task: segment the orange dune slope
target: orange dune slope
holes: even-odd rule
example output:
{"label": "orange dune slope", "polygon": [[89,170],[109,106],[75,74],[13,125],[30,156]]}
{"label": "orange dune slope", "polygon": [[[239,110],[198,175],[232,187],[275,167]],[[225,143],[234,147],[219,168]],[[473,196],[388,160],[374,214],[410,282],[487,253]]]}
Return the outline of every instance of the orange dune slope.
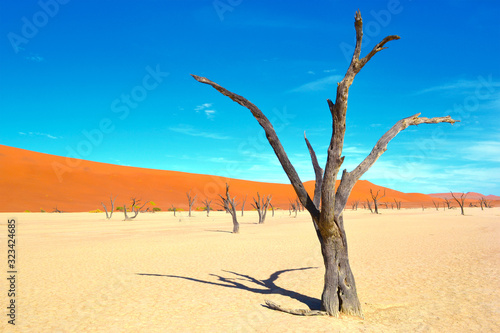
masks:
{"label": "orange dune slope", "polygon": [[[217,203],[219,194],[224,194],[226,182],[230,185],[230,195],[235,196],[240,210],[242,202],[246,198],[245,209],[252,209],[251,202],[258,192],[262,195],[272,195],[272,202],[275,207],[288,209],[290,200],[295,200],[296,196],[290,184],[265,183],[233,179],[216,176],[121,166],[51,155],[0,145],[0,212],[41,211],[51,212],[56,209],[67,212],[81,212],[102,209],[101,202],[105,202],[109,206],[109,196],[117,197],[115,206],[129,205],[133,197],[146,201],[153,201],[157,207],[166,210],[172,207],[186,209],[188,205],[186,193],[190,192],[198,197],[193,207],[198,208],[203,207],[202,201],[206,199],[212,200],[212,209],[221,209]],[[370,197],[369,190],[387,192],[381,202],[401,201],[404,207],[418,207],[422,204],[432,205],[432,197],[417,193],[407,194],[375,185],[367,181],[360,180],[355,186],[350,197],[350,201],[358,200],[363,201]],[[314,190],[314,181],[309,181],[304,184],[311,197]]]}

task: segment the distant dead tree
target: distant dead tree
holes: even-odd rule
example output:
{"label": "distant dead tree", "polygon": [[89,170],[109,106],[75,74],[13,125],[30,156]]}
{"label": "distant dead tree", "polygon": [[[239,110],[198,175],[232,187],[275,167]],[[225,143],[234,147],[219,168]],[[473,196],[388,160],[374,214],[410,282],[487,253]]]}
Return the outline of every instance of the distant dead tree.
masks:
{"label": "distant dead tree", "polygon": [[362,201],[363,209],[366,209],[366,204],[367,203],[363,202]]}
{"label": "distant dead tree", "polygon": [[372,208],[371,203],[369,199],[366,199],[366,203],[371,213],[375,213],[374,212]]}
{"label": "distant dead tree", "polygon": [[370,193],[374,204],[374,212],[375,214],[379,214],[378,209],[378,200],[379,200],[385,197],[385,190],[384,188],[384,193],[379,199],[379,194],[380,190],[379,189],[375,195],[372,190],[373,189],[370,189]]}
{"label": "distant dead tree", "polygon": [[262,197],[262,199],[257,191],[257,200],[254,196],[253,201],[255,202],[250,204],[257,210],[259,218],[259,224],[263,224],[265,221],[266,216],[268,208],[271,198],[271,196],[267,196],[266,198]]}
{"label": "distant dead tree", "polygon": [[[361,15],[359,11],[355,15],[356,44],[351,62],[344,77],[337,85],[337,91],[335,101],[327,100],[332,117],[332,134],[328,150],[326,165],[323,172],[314,172],[317,176],[314,193],[321,194],[320,205],[316,205],[307,192],[294,167],[290,161],[271,123],[259,108],[245,98],[230,91],[216,83],[204,77],[193,75],[193,78],[202,83],[210,85],[221,93],[249,110],[264,130],[268,141],[272,147],[291,183],[301,203],[309,211],[320,244],[325,266],[324,287],[321,299],[321,305],[324,314],[336,316],[340,313],[362,316],[361,307],[357,293],[354,277],[351,270],[348,258],[347,242],[343,219],[343,212],[349,196],[355,184],[387,149],[387,145],[398,133],[412,125],[457,122],[449,116],[432,118],[419,117],[420,113],[400,120],[380,138],[368,156],[351,172],[344,170],[338,187],[336,188],[336,180],[344,160],[342,153],[345,135],[347,106],[349,89],[355,77],[374,55],[385,48],[385,43],[401,38],[395,35],[386,37],[373,48],[365,57],[361,58],[362,30],[363,25]],[[293,313],[277,306],[270,302],[265,303],[270,307],[277,310]],[[311,315],[311,310],[298,311],[303,315]],[[318,188],[321,179],[323,185]],[[315,171],[317,167],[313,164]]]}
{"label": "distant dead tree", "polygon": [[123,220],[127,221],[135,219],[139,213],[149,202],[150,201],[145,201],[143,205],[139,207],[141,199],[137,199],[134,197],[130,199],[132,200],[131,208],[131,211],[135,214],[132,216],[128,216],[127,212],[127,208],[125,204],[123,205],[123,209],[125,217],[125,219]]}
{"label": "distant dead tree", "polygon": [[177,208],[173,205],[171,205],[171,209],[169,210],[173,211],[174,215],[175,216],[176,216],[176,212]]}
{"label": "distant dead tree", "polygon": [[247,197],[247,195],[246,195],[242,202],[241,211],[241,216],[244,216],[244,208]]}
{"label": "distant dead tree", "polygon": [[210,214],[212,200],[205,199],[205,200],[201,202],[205,205],[205,209],[207,213],[207,217],[209,217],[209,212]]}
{"label": "distant dead tree", "polygon": [[352,201],[351,204],[352,210],[356,210],[358,209],[359,201],[360,200],[355,200],[357,201]]}
{"label": "distant dead tree", "polygon": [[396,206],[397,210],[400,210],[401,208],[401,201],[396,201],[398,200],[394,199]]}
{"label": "distant dead tree", "polygon": [[295,201],[291,201],[290,199],[289,212],[290,212],[289,214],[291,217],[291,213],[294,212],[295,214],[294,218],[296,218],[297,217],[298,209],[297,205]]}
{"label": "distant dead tree", "polygon": [[186,193],[188,199],[189,209],[189,211],[188,216],[191,217],[191,214],[192,208],[195,202],[197,196],[196,194],[193,198],[191,195],[191,191],[187,192]]}
{"label": "distant dead tree", "polygon": [[383,202],[381,203],[380,204],[380,205],[384,205],[386,210],[387,208],[388,210],[388,203],[387,202]]}
{"label": "distant dead tree", "polygon": [[114,203],[116,199],[116,195],[115,198],[112,198],[112,196],[110,196],[111,205],[111,209],[108,215],[108,211],[106,206],[102,201],[101,204],[105,211],[106,215],[106,219],[111,219],[114,209]]}
{"label": "distant dead tree", "polygon": [[432,200],[433,204],[434,205],[436,210],[438,211],[439,209],[439,202],[437,201]]}
{"label": "distant dead tree", "polygon": [[446,205],[448,209],[451,209],[451,201],[449,199],[445,198],[444,198]]}
{"label": "distant dead tree", "polygon": [[237,203],[234,196],[232,199],[229,193],[229,186],[226,182],[226,191],[225,196],[219,195],[221,199],[223,208],[224,208],[226,212],[230,213],[232,217],[233,227],[233,233],[239,233],[239,222],[237,221],[236,210]]}
{"label": "distant dead tree", "polygon": [[271,206],[272,213],[272,217],[274,217],[274,207],[270,201],[269,203],[270,208]]}
{"label": "distant dead tree", "polygon": [[451,194],[453,199],[458,203],[461,209],[461,215],[464,215],[464,207],[466,196],[468,195],[468,191],[467,193],[460,193],[460,199],[459,199],[450,191]]}
{"label": "distant dead tree", "polygon": [[483,197],[481,197],[478,201],[479,206],[480,204],[481,210],[484,210],[484,208],[488,208],[488,204],[487,200]]}
{"label": "distant dead tree", "polygon": [[53,211],[55,213],[62,213],[64,212],[60,210],[57,208],[57,204]]}

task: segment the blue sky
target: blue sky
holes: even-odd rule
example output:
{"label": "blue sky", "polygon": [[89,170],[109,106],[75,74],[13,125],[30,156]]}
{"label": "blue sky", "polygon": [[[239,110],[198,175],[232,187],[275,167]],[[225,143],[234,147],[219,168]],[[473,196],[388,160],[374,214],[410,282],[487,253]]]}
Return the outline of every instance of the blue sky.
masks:
{"label": "blue sky", "polygon": [[458,124],[420,125],[401,132],[389,145],[388,150],[362,178],[400,191],[428,193],[454,191],[471,191],[500,195],[500,132],[498,128],[500,105],[499,27],[500,3],[496,1],[394,1],[279,1],[241,0],[111,1],[28,0],[24,1],[2,1],[0,5],[0,108],[4,125],[0,134],[0,144],[46,153],[114,164],[217,175],[259,181],[288,182],[260,127],[248,111],[208,86],[196,82],[189,74],[205,76],[252,101],[271,119],[288,154],[304,182],[315,178],[303,136],[305,130],[322,164],[326,161],[326,152],[331,133],[331,119],[326,100],[335,97],[336,84],[345,73],[355,40],[354,13],[359,7],[363,17],[365,31],[363,56],[386,35],[399,34],[403,39],[388,43],[389,48],[377,54],[361,71],[350,90],[344,167],[351,170],[367,155],[375,143],[397,120],[420,112],[427,117],[450,115],[462,122]]}

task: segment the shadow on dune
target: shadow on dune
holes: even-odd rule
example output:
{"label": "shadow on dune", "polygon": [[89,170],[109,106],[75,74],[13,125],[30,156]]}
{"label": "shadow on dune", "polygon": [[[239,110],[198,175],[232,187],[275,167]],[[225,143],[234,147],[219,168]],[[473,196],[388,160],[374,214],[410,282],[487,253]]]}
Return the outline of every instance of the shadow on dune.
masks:
{"label": "shadow on dune", "polygon": [[223,287],[240,289],[259,294],[268,295],[276,294],[280,295],[287,296],[305,304],[312,310],[319,310],[321,306],[321,300],[289,290],[283,288],[276,285],[276,281],[282,273],[312,269],[316,269],[319,267],[303,267],[305,268],[288,269],[277,271],[273,273],[266,280],[259,280],[248,275],[247,275],[225,270],[222,271],[231,274],[226,277],[215,274],[210,274],[210,276],[216,277],[218,281],[217,282],[198,279],[189,277],[173,275],[152,274],[142,273],[136,273],[136,275],[144,276],[177,278],[205,284]]}

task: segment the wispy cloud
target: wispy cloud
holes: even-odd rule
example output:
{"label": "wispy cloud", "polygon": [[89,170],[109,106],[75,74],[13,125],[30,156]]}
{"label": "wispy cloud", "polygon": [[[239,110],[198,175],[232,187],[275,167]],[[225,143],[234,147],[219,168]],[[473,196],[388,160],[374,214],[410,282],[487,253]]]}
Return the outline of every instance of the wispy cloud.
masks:
{"label": "wispy cloud", "polygon": [[21,135],[36,136],[43,136],[52,139],[58,139],[61,137],[57,137],[50,134],[37,132],[19,132],[17,133]]}
{"label": "wispy cloud", "polygon": [[44,58],[38,55],[29,55],[31,56],[26,56],[25,59],[33,62],[41,62],[45,60]]}
{"label": "wispy cloud", "polygon": [[305,92],[320,91],[329,89],[335,86],[335,84],[341,80],[343,78],[339,75],[331,75],[326,77],[325,77],[302,85],[291,90],[289,92],[293,93],[298,92]]}
{"label": "wispy cloud", "polygon": [[204,112],[208,120],[209,119],[214,119],[216,111],[212,108],[213,103],[205,103],[195,107],[195,111],[199,113],[200,112]]}
{"label": "wispy cloud", "polygon": [[465,90],[467,91],[473,89],[483,89],[481,90],[496,88],[500,87],[500,82],[496,82],[492,81],[492,77],[490,76],[488,77],[480,77],[475,80],[459,80],[430,87],[416,92],[415,95],[419,95],[427,93],[448,91],[452,91],[461,92]]}
{"label": "wispy cloud", "polygon": [[467,160],[475,161],[479,161],[500,162],[500,142],[496,141],[482,141],[478,142],[469,142],[462,146],[462,157]]}
{"label": "wispy cloud", "polygon": [[201,137],[220,140],[225,140],[230,139],[230,137],[217,134],[217,133],[202,132],[195,129],[191,126],[187,125],[180,125],[176,127],[169,127],[169,130],[179,133],[191,136],[197,137]]}

